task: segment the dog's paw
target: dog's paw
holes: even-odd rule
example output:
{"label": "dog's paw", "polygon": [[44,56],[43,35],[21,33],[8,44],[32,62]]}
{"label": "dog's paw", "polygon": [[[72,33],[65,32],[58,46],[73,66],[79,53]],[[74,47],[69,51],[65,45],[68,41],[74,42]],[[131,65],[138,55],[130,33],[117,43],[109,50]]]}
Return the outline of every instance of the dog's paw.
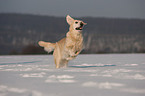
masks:
{"label": "dog's paw", "polygon": [[68,60],[68,61],[73,59],[75,58],[69,57],[65,59]]}

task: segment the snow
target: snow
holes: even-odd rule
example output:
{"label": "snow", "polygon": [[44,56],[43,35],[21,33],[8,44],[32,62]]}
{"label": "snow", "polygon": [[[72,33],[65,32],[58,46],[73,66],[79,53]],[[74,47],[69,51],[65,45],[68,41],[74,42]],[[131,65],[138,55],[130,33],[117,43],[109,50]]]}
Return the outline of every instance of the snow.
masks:
{"label": "snow", "polygon": [[119,83],[115,83],[103,82],[99,83],[95,82],[85,82],[85,84],[84,82],[82,86],[89,87],[96,87],[100,89],[112,89],[114,87],[121,87],[125,85]]}
{"label": "snow", "polygon": [[74,83],[76,81],[72,79],[75,77],[74,76],[66,75],[62,75],[54,76],[56,75],[53,75],[49,76],[47,80],[44,82],[49,83]]}
{"label": "snow", "polygon": [[98,55],[92,54],[90,55],[80,55],[74,60],[69,62],[69,66],[66,68],[55,69],[55,66],[52,55],[35,55],[13,56],[0,56],[0,96],[145,96],[145,54],[100,54]]}

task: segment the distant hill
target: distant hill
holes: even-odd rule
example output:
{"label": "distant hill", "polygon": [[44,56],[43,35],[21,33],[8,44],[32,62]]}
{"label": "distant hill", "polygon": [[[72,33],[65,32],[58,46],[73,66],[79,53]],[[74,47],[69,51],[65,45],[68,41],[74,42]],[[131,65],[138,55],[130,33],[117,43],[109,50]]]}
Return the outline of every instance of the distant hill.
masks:
{"label": "distant hill", "polygon": [[[46,53],[41,49],[43,48],[38,47],[37,42],[40,40],[55,42],[63,38],[67,32],[69,27],[67,23],[66,22],[65,17],[42,16],[35,15],[21,14],[5,14],[1,13],[0,16],[0,54],[39,54]],[[76,19],[81,19],[88,24],[85,27],[83,32],[85,44],[84,49],[82,53],[128,53],[145,52],[145,20],[137,19],[130,19],[108,18],[103,18],[85,17],[81,17],[83,18],[78,18]]]}

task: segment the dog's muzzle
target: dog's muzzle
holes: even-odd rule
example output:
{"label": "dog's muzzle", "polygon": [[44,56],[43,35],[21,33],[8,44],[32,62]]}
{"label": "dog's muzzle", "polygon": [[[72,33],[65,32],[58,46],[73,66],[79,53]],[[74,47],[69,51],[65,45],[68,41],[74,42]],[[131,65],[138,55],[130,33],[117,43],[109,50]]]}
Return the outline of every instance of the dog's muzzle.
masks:
{"label": "dog's muzzle", "polygon": [[81,22],[80,25],[81,26],[75,29],[77,30],[82,30],[84,24]]}

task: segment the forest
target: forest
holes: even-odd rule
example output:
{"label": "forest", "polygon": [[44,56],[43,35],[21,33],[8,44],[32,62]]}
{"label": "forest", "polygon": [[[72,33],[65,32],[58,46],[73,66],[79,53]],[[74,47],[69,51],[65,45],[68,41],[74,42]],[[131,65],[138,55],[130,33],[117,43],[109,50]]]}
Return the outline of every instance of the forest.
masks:
{"label": "forest", "polygon": [[[68,24],[66,22],[65,17],[44,16],[38,15],[25,14],[5,13],[0,13],[0,55],[6,55],[10,54],[14,55],[19,54],[46,54],[46,52],[44,52],[43,48],[39,47],[37,43],[40,40],[52,42],[56,42],[61,39],[64,38],[69,28]],[[92,17],[81,17],[75,19],[80,19],[87,23],[87,24],[84,28],[83,32],[84,40],[84,48],[82,52],[82,54],[95,54],[100,53],[98,54],[105,53],[145,53],[145,19],[114,18]]]}

